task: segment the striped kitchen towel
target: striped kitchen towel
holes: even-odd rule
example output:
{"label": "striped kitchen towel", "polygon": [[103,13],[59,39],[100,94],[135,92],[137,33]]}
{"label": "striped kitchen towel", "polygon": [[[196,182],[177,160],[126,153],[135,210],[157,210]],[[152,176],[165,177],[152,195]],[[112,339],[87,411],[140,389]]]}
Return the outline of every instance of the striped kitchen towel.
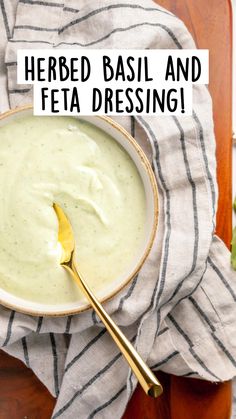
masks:
{"label": "striped kitchen towel", "polygon": [[[171,116],[160,117],[146,116],[116,118],[137,140],[146,151],[154,168],[159,189],[160,211],[158,233],[150,255],[138,276],[114,298],[106,304],[106,308],[151,367],[178,375],[197,377],[216,382],[232,378],[236,372],[236,274],[231,270],[229,253],[219,238],[214,235],[217,195],[215,149],[211,102],[207,88],[199,85],[193,85],[193,115],[177,117]],[[194,43],[184,25],[179,19],[150,0],[123,0],[119,2],[112,0],[65,0],[0,0],[1,11],[0,40],[0,100],[1,110],[28,103],[32,100],[31,87],[16,84],[16,53],[19,48],[153,48],[195,48]],[[23,360],[57,398],[53,418],[82,419],[121,417],[136,385],[136,381],[119,352],[93,311],[63,318],[31,317],[0,307],[0,344],[5,351]]]}

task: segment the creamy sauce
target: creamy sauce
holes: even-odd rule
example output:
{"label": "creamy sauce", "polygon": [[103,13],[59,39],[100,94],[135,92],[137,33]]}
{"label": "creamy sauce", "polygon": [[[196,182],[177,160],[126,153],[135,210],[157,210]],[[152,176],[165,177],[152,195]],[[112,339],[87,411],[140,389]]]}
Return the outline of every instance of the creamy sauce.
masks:
{"label": "creamy sauce", "polygon": [[58,243],[58,221],[52,206],[53,201],[57,203],[63,208],[70,220],[75,234],[77,260],[81,271],[94,291],[100,290],[118,278],[129,267],[142,242],[146,215],[145,194],[143,184],[136,168],[128,154],[114,139],[98,128],[84,121],[66,117],[37,117],[30,116],[17,119],[0,128],[0,288],[27,300],[49,304],[69,303],[83,299],[77,286],[66,271],[59,265],[60,255]]}

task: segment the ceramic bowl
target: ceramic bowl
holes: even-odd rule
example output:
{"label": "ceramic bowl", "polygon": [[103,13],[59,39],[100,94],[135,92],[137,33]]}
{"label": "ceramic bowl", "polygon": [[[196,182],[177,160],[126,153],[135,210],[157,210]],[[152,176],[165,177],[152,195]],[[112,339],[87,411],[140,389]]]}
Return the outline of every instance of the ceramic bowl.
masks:
{"label": "ceramic bowl", "polygon": [[[111,283],[102,290],[98,296],[100,301],[104,302],[113,297],[134,278],[141,268],[149,253],[153,243],[157,228],[158,214],[158,196],[157,187],[154,175],[148,160],[145,154],[135,140],[125,129],[108,117],[104,116],[78,116],[78,118],[85,120],[112,136],[128,153],[135,164],[142,179],[145,191],[146,201],[146,209],[145,236],[138,253],[134,258],[128,270],[119,278]],[[0,303],[5,306],[31,315],[50,316],[60,316],[78,313],[90,308],[90,305],[84,301],[55,305],[44,304],[26,300],[15,296],[0,288]],[[0,115],[0,126],[8,123],[14,119],[33,113],[31,104],[29,105],[6,112]]]}

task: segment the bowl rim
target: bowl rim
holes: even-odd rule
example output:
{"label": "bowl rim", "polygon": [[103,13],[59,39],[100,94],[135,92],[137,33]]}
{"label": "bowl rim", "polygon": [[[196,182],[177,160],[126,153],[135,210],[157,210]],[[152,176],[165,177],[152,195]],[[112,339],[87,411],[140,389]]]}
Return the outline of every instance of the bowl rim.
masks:
{"label": "bowl rim", "polygon": [[[100,303],[105,303],[117,295],[120,291],[124,289],[139,272],[147,258],[152,248],[157,231],[159,210],[158,188],[154,174],[150,163],[145,153],[137,142],[127,130],[125,129],[118,123],[109,117],[104,115],[90,115],[93,117],[104,121],[110,125],[114,129],[120,132],[130,143],[134,148],[144,166],[149,178],[152,190],[153,196],[154,215],[151,233],[148,241],[142,256],[129,276],[122,281],[115,289],[99,300]],[[78,314],[93,308],[90,303],[86,303],[79,308],[63,310],[53,312],[49,311],[43,311],[31,309],[25,309],[20,306],[4,301],[0,297],[0,304],[7,308],[14,310],[18,312],[32,316],[53,317],[61,317]],[[34,109],[32,104],[27,104],[6,111],[0,114],[0,121],[18,113]],[[80,115],[71,115],[71,116],[79,119]],[[82,114],[80,118],[84,118]]]}

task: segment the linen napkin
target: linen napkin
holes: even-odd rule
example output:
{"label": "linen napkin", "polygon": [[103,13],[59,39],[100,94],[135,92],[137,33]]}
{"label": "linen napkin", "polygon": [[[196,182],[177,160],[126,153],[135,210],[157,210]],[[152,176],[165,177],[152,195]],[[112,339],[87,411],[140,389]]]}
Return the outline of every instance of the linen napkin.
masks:
{"label": "linen napkin", "polygon": [[[158,183],[160,210],[158,232],[150,255],[138,276],[112,300],[106,303],[105,307],[153,370],[161,370],[178,375],[195,377],[217,382],[232,378],[236,371],[236,274],[231,270],[229,253],[219,238],[214,235],[217,200],[215,145],[213,129],[211,100],[206,87],[194,84],[193,93],[193,116],[168,116],[157,117],[149,116],[125,117],[114,118],[130,132],[146,151],[152,163]],[[121,417],[136,385],[136,380],[113,342],[92,310],[78,315],[61,318],[32,317],[6,309],[2,306],[0,310],[0,343],[3,350],[20,359],[31,368],[57,399],[53,419],[59,418],[73,419]],[[1,26],[0,64],[1,111],[33,101],[30,86],[16,85],[16,51],[20,48],[190,48],[195,48],[194,43],[183,23],[171,13],[149,0],[122,1],[54,0],[1,0]]]}

